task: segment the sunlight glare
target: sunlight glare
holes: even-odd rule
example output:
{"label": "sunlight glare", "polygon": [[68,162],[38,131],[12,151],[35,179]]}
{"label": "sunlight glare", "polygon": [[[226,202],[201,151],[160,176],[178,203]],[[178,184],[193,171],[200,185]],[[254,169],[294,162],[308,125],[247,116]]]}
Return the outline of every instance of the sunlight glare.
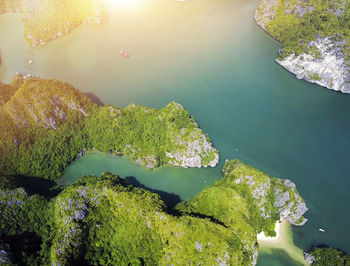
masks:
{"label": "sunlight glare", "polygon": [[137,8],[141,7],[144,1],[145,0],[104,0],[105,5],[110,8]]}

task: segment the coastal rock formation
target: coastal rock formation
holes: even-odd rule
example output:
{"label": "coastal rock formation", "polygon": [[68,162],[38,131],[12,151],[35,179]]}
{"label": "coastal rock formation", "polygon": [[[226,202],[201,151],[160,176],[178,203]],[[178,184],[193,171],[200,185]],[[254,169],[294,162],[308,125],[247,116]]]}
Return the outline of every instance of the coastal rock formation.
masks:
{"label": "coastal rock formation", "polygon": [[[232,234],[232,229],[209,219],[187,215],[173,215],[167,212],[164,204],[160,199],[158,195],[141,188],[134,187],[122,179],[106,171],[101,177],[87,176],[65,188],[55,196],[50,199],[44,199],[35,194],[30,196],[17,193],[20,189],[2,189],[0,195],[0,207],[2,218],[0,222],[0,234],[10,239],[13,234],[24,241],[27,237],[20,234],[25,231],[35,232],[39,245],[31,247],[30,252],[19,247],[12,247],[12,251],[21,252],[21,256],[14,257],[14,263],[22,265],[31,260],[35,260],[39,265],[77,265],[82,261],[89,265],[142,265],[185,265],[189,264],[198,265],[248,265],[252,262],[246,253],[247,240]],[[12,246],[3,249],[0,244],[0,259],[6,260]],[[11,197],[15,201],[25,201],[23,205],[9,204]],[[257,249],[254,245],[254,255],[256,259]]]}
{"label": "coastal rock formation", "polygon": [[[143,265],[253,265],[257,263],[258,251],[257,234],[262,231],[273,233],[273,225],[279,218],[280,208],[297,200],[295,185],[291,181],[272,178],[236,160],[226,162],[224,169],[224,178],[205,189],[193,198],[176,206],[177,211],[167,208],[158,195],[142,188],[135,187],[123,179],[109,172],[103,173],[101,177],[87,176],[81,178],[73,184],[63,188],[54,187],[55,183],[41,178],[35,178],[29,183],[22,177],[0,176],[0,235],[10,240],[10,245],[0,246],[0,261],[7,261],[12,258],[16,264],[23,265],[34,260],[41,265],[57,265],[78,264],[82,261],[90,265],[123,265],[128,264]],[[25,246],[15,244],[13,237],[32,246],[28,251]],[[259,211],[263,206],[270,215],[269,219]],[[13,251],[20,252],[21,256],[9,256]]]}
{"label": "coastal rock formation", "polygon": [[167,148],[165,153],[166,157],[170,159],[167,163],[177,166],[186,167],[205,167],[209,166],[212,167],[216,166],[219,160],[219,154],[217,150],[213,148],[212,144],[208,136],[204,134],[195,121],[191,117],[188,126],[179,127],[176,123],[172,123],[169,121],[175,121],[179,119],[184,120],[185,118],[190,116],[186,110],[179,103],[172,102],[160,113],[159,119],[168,121],[166,129],[167,133]]}
{"label": "coastal rock formation", "polygon": [[123,109],[112,106],[102,106],[94,103],[85,95],[67,83],[62,82],[52,79],[47,80],[35,77],[24,78],[18,74],[11,85],[0,84],[4,89],[4,93],[0,100],[0,129],[2,133],[0,137],[0,172],[8,174],[22,174],[54,179],[60,176],[67,165],[90,149],[112,154],[124,154],[144,167],[153,168],[166,164],[177,165],[183,167],[214,167],[218,162],[218,151],[214,149],[208,136],[200,129],[195,121],[179,103],[171,102],[161,110],[132,104]]}
{"label": "coastal rock formation", "polygon": [[[287,179],[283,180],[275,178],[272,178],[258,170],[257,170],[238,161],[227,162],[224,168],[225,177],[231,178],[234,183],[239,186],[243,186],[249,190],[254,204],[260,212],[260,215],[266,220],[277,215],[281,218],[286,219],[290,224],[301,226],[307,221],[302,215],[308,210],[303,200],[296,190],[294,183]],[[272,204],[274,208],[270,208]]]}
{"label": "coastal rock formation", "polygon": [[53,80],[44,80],[36,78],[31,78],[23,81],[21,85],[21,89],[12,97],[8,101],[4,106],[5,111],[18,127],[24,127],[37,126],[57,130],[58,126],[66,121],[71,116],[76,116],[79,112],[82,120],[86,116],[92,105],[90,101],[78,91],[68,84]]}
{"label": "coastal rock formation", "polygon": [[311,248],[308,252],[304,252],[304,257],[308,264],[311,265],[319,266],[328,265],[343,265],[347,266],[350,265],[350,254],[332,247],[326,246],[322,245],[324,246],[315,246]]}
{"label": "coastal rock formation", "polygon": [[285,68],[296,75],[298,79],[304,79],[310,82],[338,91],[345,93],[350,93],[350,67],[349,62],[345,60],[344,52],[342,52],[346,44],[346,40],[340,41],[336,41],[329,37],[315,40],[308,43],[309,51],[298,55],[293,53],[282,59],[276,59],[276,61]]}
{"label": "coastal rock formation", "polygon": [[122,153],[133,159],[139,164],[148,168],[154,168],[166,163],[183,167],[205,167],[209,166],[214,167],[218,162],[219,152],[214,149],[209,139],[198,126],[197,124],[184,108],[179,103],[171,102],[161,110],[132,104],[123,109],[111,106],[104,106],[87,119],[86,127],[92,144],[96,149],[106,152],[111,151],[115,153]]}
{"label": "coastal rock formation", "polygon": [[296,225],[303,225],[307,220],[302,216],[307,210],[305,203],[297,191],[293,182],[271,177],[254,168],[244,164],[240,161],[236,160],[226,161],[223,169],[224,177],[210,186],[188,201],[180,203],[176,208],[181,212],[196,215],[200,214],[213,219],[223,224],[231,230],[232,234],[238,237],[243,243],[242,247],[245,251],[247,255],[247,260],[253,265],[255,265],[257,256],[257,234],[263,231],[269,235],[274,235],[273,229],[276,221],[282,218],[286,219],[290,223]]}
{"label": "coastal rock formation", "polygon": [[291,224],[299,226],[304,225],[308,220],[302,216],[308,209],[304,201],[296,190],[295,184],[291,181],[287,179],[285,180],[278,179],[275,180],[274,189],[275,200],[274,205],[277,209],[277,211],[281,217],[287,221]]}
{"label": "coastal rock formation", "polygon": [[62,0],[58,1],[44,0],[2,0],[0,4],[0,13],[7,12],[16,12],[21,14],[23,19],[25,36],[26,41],[32,46],[41,46],[48,42],[64,35],[72,31],[73,29],[82,24],[99,24],[107,17],[107,13],[103,5],[101,0]]}
{"label": "coastal rock formation", "polygon": [[276,8],[278,4],[278,0],[261,0],[257,9],[256,10],[254,17],[255,20],[259,26],[266,30],[266,24],[275,18],[276,10]]}
{"label": "coastal rock formation", "polygon": [[308,265],[312,265],[315,261],[316,258],[314,258],[316,257],[311,255],[311,254],[304,252],[304,256],[305,260],[306,261]]}
{"label": "coastal rock formation", "polygon": [[318,1],[314,0],[308,1],[299,0],[295,1],[289,0],[285,1],[279,0],[261,0],[256,11],[254,18],[258,25],[262,28],[270,35],[282,43],[283,47],[280,51],[280,56],[275,61],[294,74],[300,79],[304,79],[330,89],[346,93],[350,93],[350,36],[346,26],[350,21],[350,15],[343,11],[350,8],[350,2],[338,0],[330,1]]}

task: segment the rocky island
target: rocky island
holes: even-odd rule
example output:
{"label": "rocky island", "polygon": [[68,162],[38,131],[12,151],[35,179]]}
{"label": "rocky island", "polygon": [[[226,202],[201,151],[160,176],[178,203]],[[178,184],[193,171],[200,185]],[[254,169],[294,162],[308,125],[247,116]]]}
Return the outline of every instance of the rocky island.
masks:
{"label": "rocky island", "polygon": [[0,206],[2,217],[0,224],[0,258],[1,262],[22,264],[69,265],[80,264],[121,265],[130,263],[134,265],[184,265],[188,264],[217,265],[256,265],[258,253],[257,233],[264,231],[272,234],[274,223],[282,217],[297,225],[302,225],[306,220],[301,216],[307,209],[304,202],[296,190],[295,185],[290,181],[273,178],[239,161],[227,161],[223,169],[224,178],[204,190],[194,198],[179,204],[173,209],[168,209],[158,195],[144,189],[134,187],[126,181],[106,171],[101,177],[87,176],[64,188],[56,187],[46,179],[34,178],[28,183],[28,177],[13,176],[0,176]]}
{"label": "rocky island", "polygon": [[153,168],[166,164],[170,164],[183,167],[214,167],[218,162],[219,156],[218,151],[214,149],[208,136],[200,129],[195,121],[180,104],[173,102],[169,103],[165,108],[158,110],[133,104],[123,109],[112,106],[103,106],[96,104],[83,94],[70,85],[53,79],[49,80],[34,77],[24,78],[18,74],[10,85],[1,84],[6,93],[0,99],[0,128],[3,133],[0,137],[0,172],[8,174],[20,174],[55,179],[59,177],[66,166],[87,150],[97,150],[108,153],[124,154],[144,167]]}
{"label": "rocky island", "polygon": [[2,0],[0,3],[0,14],[6,12],[16,12],[21,14],[24,25],[25,39],[32,46],[42,46],[47,42],[62,36],[72,31],[73,29],[82,24],[99,24],[107,17],[107,13],[101,1],[102,0],[62,0],[58,1],[46,0]]}
{"label": "rocky island", "polygon": [[274,38],[280,42],[283,46],[276,61],[278,63],[301,79],[338,91],[345,93],[350,93],[350,31],[349,27],[350,19],[350,15],[348,11],[350,8],[350,2],[341,0],[323,1],[310,0],[310,1],[299,0],[295,1],[289,0],[285,1],[281,0],[261,0],[259,4],[254,17],[258,25]]}

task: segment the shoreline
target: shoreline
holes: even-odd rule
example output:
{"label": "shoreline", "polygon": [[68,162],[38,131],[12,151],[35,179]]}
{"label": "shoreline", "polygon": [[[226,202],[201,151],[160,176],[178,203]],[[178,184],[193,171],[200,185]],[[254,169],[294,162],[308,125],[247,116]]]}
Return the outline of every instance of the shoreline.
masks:
{"label": "shoreline", "polygon": [[263,232],[258,234],[259,252],[264,253],[271,254],[275,248],[276,249],[283,250],[290,258],[299,263],[303,265],[308,265],[304,258],[303,250],[296,246],[293,241],[293,236],[292,232],[290,228],[290,224],[286,220],[282,219],[276,222],[275,227],[276,236],[272,237],[267,237]]}
{"label": "shoreline", "polygon": [[283,218],[282,221],[277,221],[275,224],[275,228],[276,236],[270,237],[272,236],[265,236],[264,232],[259,233],[257,236],[258,242],[259,244],[268,243],[275,243],[280,241],[281,237],[282,233],[283,235],[283,230],[281,229],[281,225],[285,222],[287,223]]}

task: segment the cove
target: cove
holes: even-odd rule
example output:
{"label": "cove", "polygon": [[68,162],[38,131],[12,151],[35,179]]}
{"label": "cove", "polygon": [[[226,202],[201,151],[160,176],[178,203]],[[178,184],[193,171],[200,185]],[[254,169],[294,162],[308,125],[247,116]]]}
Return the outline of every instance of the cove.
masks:
{"label": "cove", "polygon": [[165,202],[172,206],[174,206],[182,200],[188,199],[194,196],[206,187],[222,176],[220,172],[218,172],[218,168],[204,169],[195,168],[187,169],[170,166],[165,166],[155,169],[149,169],[140,167],[134,162],[126,157],[111,155],[95,152],[87,152],[85,155],[66,168],[64,176],[60,179],[60,183],[67,186],[86,174],[100,176],[105,171],[109,171],[129,181],[134,185],[150,189],[159,194]]}
{"label": "cove", "polygon": [[[237,158],[273,176],[292,179],[310,209],[305,215],[309,220],[304,227],[293,229],[294,241],[300,248],[305,249],[314,244],[327,244],[350,252],[350,229],[348,225],[350,214],[348,210],[350,182],[348,177],[350,172],[350,123],[348,117],[350,110],[350,96],[337,93],[297,79],[274,62],[279,45],[254,24],[253,15],[258,1],[228,0],[207,0],[182,3],[156,0],[140,1],[140,5],[124,7],[109,5],[110,19],[101,25],[82,25],[69,34],[49,43],[45,47],[31,48],[24,43],[23,26],[18,14],[4,14],[0,16],[0,43],[3,64],[0,68],[0,79],[10,81],[14,73],[18,71],[35,74],[44,78],[54,78],[68,82],[83,92],[95,94],[103,103],[124,107],[132,102],[160,109],[173,99],[184,106],[213,141],[214,145],[220,152],[220,165],[213,169],[179,169],[171,166],[152,170],[140,168],[126,158],[116,158],[100,154],[88,154],[76,161],[66,169],[62,182],[72,183],[78,176],[89,174],[100,175],[102,171],[109,170],[123,177],[132,176],[144,186],[171,194],[174,200],[189,198],[221,177],[221,167],[226,159]],[[289,258],[274,252],[260,257],[259,265],[281,265],[288,265]],[[131,55],[128,60],[119,55],[119,50],[125,50]],[[24,59],[32,59],[34,63],[28,66]],[[325,233],[318,232],[318,228],[326,229]]]}

